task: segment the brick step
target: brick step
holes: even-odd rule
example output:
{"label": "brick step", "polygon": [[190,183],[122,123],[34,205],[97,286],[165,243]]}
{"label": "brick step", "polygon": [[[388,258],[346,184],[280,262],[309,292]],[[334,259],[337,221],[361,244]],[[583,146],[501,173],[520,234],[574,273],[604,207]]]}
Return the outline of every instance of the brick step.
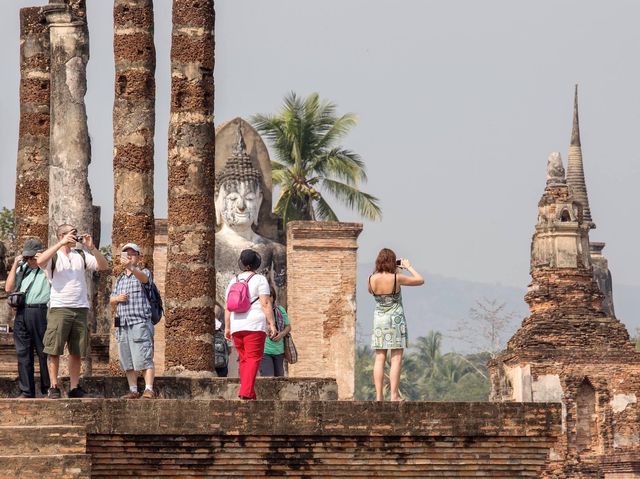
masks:
{"label": "brick step", "polygon": [[0,456],[0,470],[3,477],[37,478],[38,479],[52,477],[59,479],[89,479],[91,476],[91,456],[87,454],[56,454],[54,455],[32,455],[28,456],[22,455],[17,456],[5,455]]}
{"label": "brick step", "polygon": [[86,454],[86,431],[84,426],[0,426],[0,450],[3,455],[14,456],[22,456],[68,454]]}

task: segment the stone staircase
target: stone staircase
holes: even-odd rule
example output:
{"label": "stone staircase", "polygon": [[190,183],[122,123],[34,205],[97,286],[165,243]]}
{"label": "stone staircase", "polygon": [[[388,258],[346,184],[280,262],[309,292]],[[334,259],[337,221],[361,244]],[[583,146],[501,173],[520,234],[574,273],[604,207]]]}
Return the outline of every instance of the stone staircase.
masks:
{"label": "stone staircase", "polygon": [[55,425],[45,425],[39,426],[25,425],[0,426],[0,478],[30,478],[53,477],[63,479],[89,478],[91,474],[91,457],[86,450],[87,436],[85,426]]}

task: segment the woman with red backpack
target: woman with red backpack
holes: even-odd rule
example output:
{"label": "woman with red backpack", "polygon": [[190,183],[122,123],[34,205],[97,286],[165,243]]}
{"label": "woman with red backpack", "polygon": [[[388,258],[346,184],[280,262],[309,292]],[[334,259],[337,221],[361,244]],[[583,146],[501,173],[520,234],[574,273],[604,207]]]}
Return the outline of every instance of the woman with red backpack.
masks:
{"label": "woman with red backpack", "polygon": [[261,264],[261,256],[255,251],[250,249],[242,250],[238,263],[241,272],[232,279],[226,291],[225,326],[225,338],[233,340],[239,359],[239,366],[240,386],[239,399],[255,400],[256,396],[254,388],[255,380],[263,354],[265,341],[268,332],[271,339],[277,335],[271,302],[270,289],[267,279],[263,275],[256,273]]}

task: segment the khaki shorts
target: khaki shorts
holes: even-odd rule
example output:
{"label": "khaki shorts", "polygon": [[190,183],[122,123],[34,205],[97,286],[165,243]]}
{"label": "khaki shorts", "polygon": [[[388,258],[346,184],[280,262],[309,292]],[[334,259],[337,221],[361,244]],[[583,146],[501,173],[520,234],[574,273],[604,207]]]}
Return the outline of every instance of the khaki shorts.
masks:
{"label": "khaki shorts", "polygon": [[88,308],[50,308],[48,313],[47,322],[47,328],[43,339],[44,347],[44,353],[51,355],[59,356],[64,353],[65,344],[67,345],[70,354],[84,358],[86,355],[89,337],[87,316]]}

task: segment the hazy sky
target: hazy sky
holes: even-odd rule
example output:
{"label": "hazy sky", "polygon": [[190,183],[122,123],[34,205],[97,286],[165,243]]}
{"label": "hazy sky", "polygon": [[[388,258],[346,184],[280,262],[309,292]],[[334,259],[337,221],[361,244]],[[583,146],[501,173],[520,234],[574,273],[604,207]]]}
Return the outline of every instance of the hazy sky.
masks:
{"label": "hazy sky", "polygon": [[[598,227],[592,238],[607,242],[606,252],[616,284],[640,285],[637,269],[640,261],[637,185],[640,180],[640,168],[635,139],[640,128],[640,70],[638,63],[640,3],[636,0],[586,1],[400,0],[392,3],[375,0],[217,0],[216,5],[216,122],[278,110],[284,94],[292,90],[304,95],[314,91],[338,104],[340,112],[356,112],[361,122],[342,143],[363,155],[370,178],[364,189],[380,198],[385,218],[379,223],[366,222],[360,241],[359,262],[372,262],[379,248],[389,245],[424,271],[473,280],[525,286],[529,280],[529,251],[539,200],[545,184],[546,158],[551,151],[560,151],[565,161],[570,137],[574,82],[580,83],[581,135],[592,214]],[[95,203],[102,206],[103,231],[110,232],[112,209],[112,153],[111,116],[113,96],[112,1],[88,0],[91,42],[87,102],[93,153],[90,176]],[[19,8],[45,2],[5,0],[0,29],[3,67],[0,71],[1,156],[0,205],[13,206],[18,123]],[[170,0],[156,0],[157,92],[156,159],[156,216],[166,217],[166,155],[169,89]],[[342,221],[358,220],[355,215],[338,208]]]}

